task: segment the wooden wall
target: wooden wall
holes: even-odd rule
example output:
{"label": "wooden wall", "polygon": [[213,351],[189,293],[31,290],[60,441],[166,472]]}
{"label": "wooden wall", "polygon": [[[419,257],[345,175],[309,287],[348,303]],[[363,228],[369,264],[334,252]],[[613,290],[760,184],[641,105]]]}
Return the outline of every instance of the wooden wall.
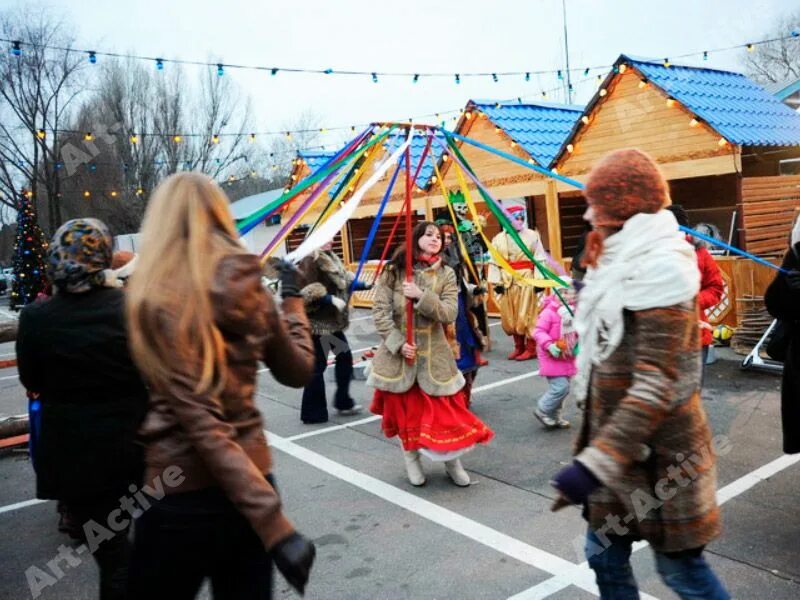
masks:
{"label": "wooden wall", "polygon": [[582,127],[571,141],[574,147],[573,153],[564,155],[557,165],[560,173],[571,176],[587,173],[596,161],[609,151],[630,147],[636,147],[650,153],[660,164],[711,158],[720,159],[704,167],[704,173],[697,170],[693,175],[691,165],[683,172],[665,173],[669,179],[678,176],[689,177],[708,173],[709,169],[722,173],[735,171],[734,147],[718,145],[720,136],[702,123],[695,127],[690,126],[692,115],[678,103],[671,107],[667,105],[667,97],[650,83],[644,88],[638,87],[643,77],[630,66],[625,72],[616,76],[607,89],[607,93],[594,108],[589,124]]}
{"label": "wooden wall", "polygon": [[740,207],[744,229],[742,242],[745,249],[756,254],[783,255],[788,247],[788,238],[792,224],[800,208],[800,175],[784,176],[746,177],[742,179],[742,194]]}
{"label": "wooden wall", "polygon": [[[544,193],[545,177],[503,158],[463,142],[460,149],[465,159],[475,172],[478,178],[498,199],[523,197]],[[510,138],[503,132],[497,130],[495,126],[488,118],[477,113],[472,114],[472,119],[462,121],[462,125],[457,133],[516,156],[528,161],[531,157],[518,146],[512,147]],[[457,189],[459,184],[455,169],[446,166],[443,175],[446,187],[450,189]],[[433,192],[439,193],[438,187],[434,187]]]}
{"label": "wooden wall", "polygon": [[[363,251],[374,218],[361,218],[348,221],[349,234],[353,260],[357,265]],[[397,216],[385,214],[382,218],[367,260],[379,260],[386,245]],[[390,249],[387,255],[390,259],[393,249],[406,242],[404,220],[401,216],[401,221],[396,232]],[[412,214],[413,225],[422,220],[422,215]]]}

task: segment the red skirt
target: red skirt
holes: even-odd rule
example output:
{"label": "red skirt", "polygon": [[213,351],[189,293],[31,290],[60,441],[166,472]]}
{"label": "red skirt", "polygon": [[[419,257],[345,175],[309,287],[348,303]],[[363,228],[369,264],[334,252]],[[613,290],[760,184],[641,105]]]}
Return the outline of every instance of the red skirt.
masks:
{"label": "red skirt", "polygon": [[370,408],[371,412],[382,416],[382,429],[386,437],[399,436],[404,449],[409,451],[424,449],[443,454],[461,450],[467,450],[476,444],[489,442],[495,434],[482,421],[467,408],[467,400],[463,389],[451,396],[431,396],[426,393],[415,383],[406,393],[398,393],[376,390]]}

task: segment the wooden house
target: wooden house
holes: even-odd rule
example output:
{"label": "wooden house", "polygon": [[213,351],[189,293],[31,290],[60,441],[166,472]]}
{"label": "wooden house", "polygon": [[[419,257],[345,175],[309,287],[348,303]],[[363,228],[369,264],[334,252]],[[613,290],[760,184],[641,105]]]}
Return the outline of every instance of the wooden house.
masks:
{"label": "wooden house", "polygon": [[[622,55],[585,109],[559,151],[553,166],[560,174],[583,181],[596,161],[609,151],[621,148],[636,147],[648,152],[659,164],[669,182],[672,201],[685,206],[692,222],[711,222],[742,248],[757,254],[775,254],[784,251],[793,211],[800,206],[800,177],[781,176],[781,164],[800,157],[800,115],[741,74],[711,69],[673,65],[666,61],[641,60]],[[570,193],[569,187],[559,184],[559,189]]]}
{"label": "wooden house", "polygon": [[[592,166],[609,151],[633,146],[649,153],[658,163],[669,182],[672,201],[685,207],[693,224],[700,222],[714,223],[735,245],[753,253],[778,259],[785,251],[793,217],[800,206],[800,175],[786,175],[786,166],[800,159],[800,115],[743,75],[721,70],[673,65],[666,61],[643,60],[621,55],[585,109],[553,161],[553,168],[561,174],[584,182]],[[749,297],[759,297],[774,273],[749,261],[720,258],[729,293],[715,321],[736,324],[736,305]],[[559,204],[583,201],[579,194],[559,183]],[[561,227],[573,226],[562,214]]]}
{"label": "wooden house", "polygon": [[[455,132],[544,168],[549,167],[564,140],[581,114],[582,107],[543,102],[475,100],[468,102],[455,128]],[[556,188],[552,179],[508,160],[461,141],[458,148],[481,182],[495,199],[517,201],[527,206],[529,224],[538,228],[545,246],[557,259],[561,258],[562,243],[561,239],[562,231],[558,221],[559,208],[556,202]],[[440,165],[447,190],[458,189],[459,183],[456,171],[445,161]],[[443,205],[439,186],[430,186],[429,191],[433,198],[431,202],[434,207]],[[490,236],[498,231],[497,224],[489,220],[487,230]],[[469,187],[475,189],[475,185],[470,181]],[[476,193],[476,201],[481,197]]]}

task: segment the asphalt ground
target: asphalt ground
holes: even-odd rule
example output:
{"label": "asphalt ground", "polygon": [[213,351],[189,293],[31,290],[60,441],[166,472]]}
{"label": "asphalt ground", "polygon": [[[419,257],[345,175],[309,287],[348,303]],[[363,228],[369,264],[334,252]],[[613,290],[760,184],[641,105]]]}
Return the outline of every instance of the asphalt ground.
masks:
{"label": "asphalt ground", "polygon": [[[550,513],[554,493],[548,482],[553,474],[570,460],[573,430],[545,431],[531,414],[536,400],[547,384],[535,374],[537,361],[518,363],[504,359],[511,345],[497,325],[492,327],[494,348],[486,355],[491,363],[478,374],[472,408],[497,433],[493,441],[463,458],[474,485],[459,489],[448,481],[442,466],[424,462],[428,483],[420,489],[407,484],[398,441],[383,437],[378,422],[368,412],[352,417],[338,417],[333,410],[328,424],[308,426],[299,421],[301,391],[280,387],[265,370],[260,376],[256,401],[264,414],[286,512],[300,531],[316,542],[318,554],[306,597],[324,599],[554,598],[575,600],[597,597],[593,578],[580,551],[586,527],[576,508]],[[723,502],[724,534],[707,548],[707,558],[735,598],[771,600],[800,598],[800,514],[796,509],[800,457],[781,456],[779,376],[739,369],[740,357],[723,350],[719,362],[708,367],[703,397],[714,434],[728,436],[730,451],[718,460],[720,498]],[[57,532],[54,502],[26,504],[34,498],[34,480],[25,452],[5,452],[0,459],[0,598],[31,598],[24,572],[33,565],[44,570],[69,538]],[[44,590],[40,599],[83,599],[97,596],[97,570],[86,556],[77,567],[66,568],[56,584]],[[644,598],[675,598],[657,577],[651,551],[646,546],[634,552],[633,565]],[[0,414],[18,414],[26,411],[26,399],[13,369],[0,370]],[[368,311],[355,311],[349,335],[352,349],[359,351],[378,343]],[[367,408],[372,393],[360,380],[352,385],[353,397]],[[275,598],[297,597],[280,576],[276,575]],[[577,425],[575,402],[568,400],[565,416]],[[13,344],[0,345],[0,355],[13,353]],[[335,384],[328,382],[329,399]]]}

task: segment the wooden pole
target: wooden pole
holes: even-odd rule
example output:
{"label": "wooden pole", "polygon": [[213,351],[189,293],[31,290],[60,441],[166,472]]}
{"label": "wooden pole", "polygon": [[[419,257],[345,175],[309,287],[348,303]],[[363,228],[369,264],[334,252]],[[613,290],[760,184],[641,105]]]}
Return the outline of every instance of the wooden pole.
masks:
{"label": "wooden pole", "polygon": [[426,196],[424,200],[425,200],[425,221],[434,221],[433,214],[432,199],[430,196]]}
{"label": "wooden pole", "polygon": [[345,265],[351,265],[353,261],[352,260],[352,250],[350,242],[350,222],[348,221],[342,229],[341,232],[341,238],[343,261]]}
{"label": "wooden pole", "polygon": [[557,186],[555,180],[551,179],[547,181],[545,192],[545,204],[547,219],[548,237],[550,254],[556,261],[561,262],[562,258],[562,246],[560,220]]}

